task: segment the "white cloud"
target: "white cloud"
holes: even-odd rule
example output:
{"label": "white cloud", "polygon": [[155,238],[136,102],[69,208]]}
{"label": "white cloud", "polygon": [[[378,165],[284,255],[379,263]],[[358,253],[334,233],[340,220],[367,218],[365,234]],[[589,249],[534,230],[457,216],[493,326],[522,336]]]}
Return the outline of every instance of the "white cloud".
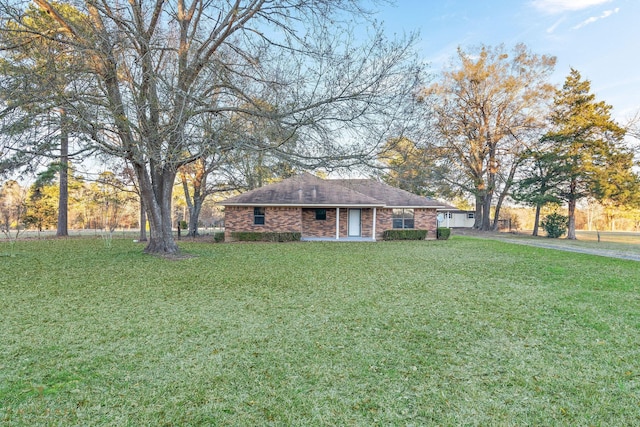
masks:
{"label": "white cloud", "polygon": [[546,13],[553,14],[561,13],[567,11],[575,11],[610,2],[611,0],[532,0],[532,5],[538,9]]}
{"label": "white cloud", "polygon": [[616,9],[608,10],[604,11],[600,16],[593,17],[593,16],[583,21],[577,25],[572,28],[576,30],[583,27],[587,25],[595,22],[598,20],[606,18],[610,16],[615,13],[619,12],[620,8],[614,8]]}

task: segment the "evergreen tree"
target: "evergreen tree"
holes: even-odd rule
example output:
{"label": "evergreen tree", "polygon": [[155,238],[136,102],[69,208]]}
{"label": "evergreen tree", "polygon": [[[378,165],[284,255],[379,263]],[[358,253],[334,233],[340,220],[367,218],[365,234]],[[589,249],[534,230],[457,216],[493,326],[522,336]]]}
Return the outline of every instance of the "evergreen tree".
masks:
{"label": "evergreen tree", "polygon": [[590,196],[597,200],[608,200],[622,202],[633,193],[638,179],[632,170],[633,162],[633,153],[622,143],[626,131],[611,118],[611,106],[602,101],[596,101],[595,95],[590,92],[590,81],[583,80],[578,70],[572,69],[562,88],[557,91],[551,116],[552,130],[543,137],[543,142],[552,143],[552,151],[561,173],[558,188],[558,197],[568,203],[568,224],[567,239],[576,239],[575,228],[575,214],[577,201]]}

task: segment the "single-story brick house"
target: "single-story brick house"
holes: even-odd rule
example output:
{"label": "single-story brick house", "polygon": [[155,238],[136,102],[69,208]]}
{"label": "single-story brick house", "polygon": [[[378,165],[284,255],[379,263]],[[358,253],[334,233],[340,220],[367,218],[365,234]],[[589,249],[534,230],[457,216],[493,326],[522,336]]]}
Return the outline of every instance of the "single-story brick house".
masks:
{"label": "single-story brick house", "polygon": [[232,241],[231,232],[299,232],[304,240],[367,240],[374,241],[382,238],[384,231],[390,229],[428,229],[428,237],[436,237],[437,209],[446,207],[442,203],[388,185],[373,179],[329,179],[325,180],[308,173],[303,173],[276,183],[244,193],[220,202],[225,208],[225,241]]}

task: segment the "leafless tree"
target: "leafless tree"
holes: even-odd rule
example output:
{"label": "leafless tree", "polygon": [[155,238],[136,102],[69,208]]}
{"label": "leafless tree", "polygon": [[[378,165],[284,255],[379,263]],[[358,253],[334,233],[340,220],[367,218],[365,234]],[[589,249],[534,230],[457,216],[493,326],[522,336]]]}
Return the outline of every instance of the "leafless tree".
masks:
{"label": "leafless tree", "polygon": [[[404,108],[420,83],[422,66],[413,61],[413,37],[389,43],[372,24],[371,16],[357,0],[200,0],[168,2],[161,0],[132,0],[128,2],[94,1],[71,1],[83,18],[69,19],[61,13],[59,4],[44,0],[33,1],[59,23],[65,34],[51,39],[82,55],[85,61],[75,72],[67,90],[73,90],[68,111],[102,151],[126,160],[134,168],[150,224],[150,238],[145,252],[175,254],[178,249],[171,232],[171,195],[178,168],[197,160],[208,148],[210,138],[201,125],[220,116],[240,113],[260,117],[278,124],[284,131],[298,136],[304,143],[296,154],[308,164],[321,165],[330,161],[349,162],[376,151],[375,146],[394,133],[398,135]],[[0,1],[0,14],[18,25],[13,31],[42,32],[19,19],[24,10],[19,1]],[[356,43],[354,22],[369,25],[358,27],[362,34],[369,30],[372,34],[366,43]]]}
{"label": "leafless tree", "polygon": [[[12,249],[21,231],[24,227],[23,218],[26,208],[25,202],[26,198],[26,189],[21,187],[17,181],[13,180],[8,180],[0,188],[0,230],[11,243]],[[12,227],[15,232],[12,236]]]}
{"label": "leafless tree", "polygon": [[[533,54],[524,45],[519,44],[509,53],[502,45],[494,48],[484,46],[466,52],[460,48],[451,68],[442,72],[440,80],[429,87],[424,94],[433,98],[434,114],[433,126],[437,136],[433,140],[437,147],[446,149],[444,161],[448,162],[459,186],[471,192],[476,202],[475,228],[489,230],[496,227],[501,204],[508,193],[523,154],[531,145],[537,142],[544,129],[545,111],[553,96],[553,87],[547,82],[555,64],[555,58]],[[496,194],[498,198],[492,224],[489,214]]]}

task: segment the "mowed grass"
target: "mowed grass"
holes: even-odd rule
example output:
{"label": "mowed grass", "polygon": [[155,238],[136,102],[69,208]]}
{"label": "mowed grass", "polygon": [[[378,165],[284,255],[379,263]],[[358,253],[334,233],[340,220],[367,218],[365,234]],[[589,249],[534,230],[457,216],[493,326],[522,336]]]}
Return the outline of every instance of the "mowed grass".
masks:
{"label": "mowed grass", "polygon": [[640,423],[640,263],[457,236],[448,241],[358,243],[229,244],[181,243],[182,249],[195,257],[176,262],[143,255],[141,244],[114,239],[110,248],[100,239],[21,241],[16,244],[14,257],[0,257],[0,424],[8,426],[37,425],[159,425],[284,425],[288,426],[453,425],[636,425]]}

